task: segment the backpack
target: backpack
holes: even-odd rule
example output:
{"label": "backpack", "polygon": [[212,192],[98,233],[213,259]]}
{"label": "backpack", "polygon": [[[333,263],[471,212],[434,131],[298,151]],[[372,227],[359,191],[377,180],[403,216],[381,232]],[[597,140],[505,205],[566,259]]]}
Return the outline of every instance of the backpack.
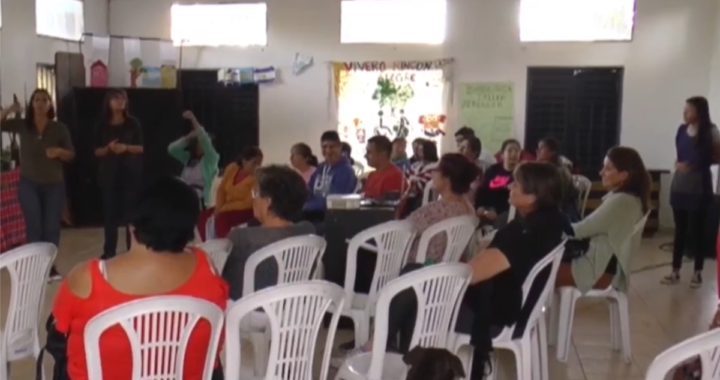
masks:
{"label": "backpack", "polygon": [[48,318],[46,325],[47,339],[46,344],[40,351],[36,364],[36,380],[43,380],[43,363],[44,353],[47,352],[52,356],[55,361],[51,378],[53,380],[71,380],[67,372],[68,363],[67,356],[67,336],[56,329],[55,324],[55,319],[52,314]]}

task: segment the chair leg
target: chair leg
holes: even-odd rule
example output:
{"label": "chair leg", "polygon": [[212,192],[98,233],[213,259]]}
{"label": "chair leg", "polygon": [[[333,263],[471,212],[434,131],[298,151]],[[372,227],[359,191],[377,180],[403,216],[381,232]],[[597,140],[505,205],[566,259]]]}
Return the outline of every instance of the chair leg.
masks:
{"label": "chair leg", "polygon": [[[33,351],[36,364],[40,356],[41,349],[38,336],[36,334],[33,345]],[[44,365],[41,364],[40,370],[41,378],[43,380],[47,380],[44,368]],[[8,365],[8,373],[10,372],[9,369],[9,362]]]}
{"label": "chair leg", "polygon": [[547,312],[549,313],[550,317],[550,330],[548,338],[548,346],[555,346],[558,340],[559,326],[560,304],[560,295],[555,293],[552,299],[551,306]]}
{"label": "chair leg", "polygon": [[251,341],[253,346],[254,354],[254,370],[255,376],[264,377],[267,369],[269,352],[269,342],[266,336],[265,332],[253,332],[255,331],[249,333]]}
{"label": "chair leg", "polygon": [[352,318],[354,325],[355,347],[360,347],[368,341],[369,337],[370,321],[365,315],[361,316],[355,314]]}
{"label": "chair leg", "polygon": [[619,334],[622,341],[622,353],[626,362],[632,362],[630,327],[629,314],[629,307],[626,295],[619,293],[617,296],[617,319],[619,326]]}
{"label": "chair leg", "polygon": [[7,361],[6,353],[4,348],[0,347],[0,380],[9,380],[10,370],[10,362]]}
{"label": "chair leg", "polygon": [[561,289],[560,294],[560,299],[558,332],[557,353],[557,357],[558,361],[565,363],[568,359],[571,340],[572,326],[574,318],[574,311],[577,298],[575,293],[575,289]]}
{"label": "chair leg", "polygon": [[532,355],[532,344],[531,339],[520,339],[520,348],[516,354],[516,365],[518,366],[517,371],[518,380],[533,380]]}
{"label": "chair leg", "polygon": [[530,334],[530,350],[531,358],[530,356],[531,369],[532,375],[531,380],[540,380],[542,375],[541,374],[541,360],[540,349],[539,324],[535,326]]}
{"label": "chair leg", "polygon": [[621,349],[620,324],[619,319],[619,309],[618,304],[616,300],[608,297],[608,303],[610,323],[610,328],[611,346],[614,351],[620,351]]}
{"label": "chair leg", "polygon": [[546,324],[545,318],[543,315],[540,320],[540,324],[538,328],[539,344],[540,373],[540,380],[549,380],[548,356],[548,352]]}

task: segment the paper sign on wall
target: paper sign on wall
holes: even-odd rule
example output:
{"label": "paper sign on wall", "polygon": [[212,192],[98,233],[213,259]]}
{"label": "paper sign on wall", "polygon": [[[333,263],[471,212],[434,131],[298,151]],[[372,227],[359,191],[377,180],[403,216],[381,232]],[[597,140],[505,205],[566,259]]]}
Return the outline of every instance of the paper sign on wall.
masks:
{"label": "paper sign on wall", "polygon": [[471,127],[482,142],[483,150],[494,153],[500,149],[503,141],[513,137],[514,115],[514,84],[509,82],[502,83],[461,83],[459,95],[459,125]]}

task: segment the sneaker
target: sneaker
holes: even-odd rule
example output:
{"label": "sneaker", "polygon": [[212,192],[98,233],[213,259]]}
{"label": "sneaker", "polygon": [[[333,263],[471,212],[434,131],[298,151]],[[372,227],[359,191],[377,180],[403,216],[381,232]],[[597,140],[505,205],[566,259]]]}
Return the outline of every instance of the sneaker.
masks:
{"label": "sneaker", "polygon": [[661,284],[668,285],[673,285],[679,283],[680,279],[680,276],[678,272],[673,271],[670,275],[666,276],[661,280]]}
{"label": "sneaker", "polygon": [[702,283],[702,279],[701,272],[695,272],[691,280],[690,285],[691,288],[697,288],[701,287]]}
{"label": "sneaker", "polygon": [[55,266],[52,266],[49,274],[48,281],[48,282],[52,282],[61,280],[63,278],[57,270]]}
{"label": "sneaker", "polygon": [[347,359],[356,355],[366,352],[362,347],[358,347],[351,350],[345,353],[340,356],[331,358],[330,364],[330,368],[339,369],[344,363]]}

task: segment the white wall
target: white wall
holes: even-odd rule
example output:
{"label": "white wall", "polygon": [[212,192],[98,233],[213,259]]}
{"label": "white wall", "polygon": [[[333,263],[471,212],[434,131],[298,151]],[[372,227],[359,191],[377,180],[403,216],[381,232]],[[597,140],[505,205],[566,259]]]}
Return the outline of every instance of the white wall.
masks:
{"label": "white wall", "polygon": [[[260,100],[260,142],[269,162],[286,162],[291,144],[303,140],[315,147],[321,131],[336,128],[329,100],[330,71],[325,64],[330,61],[407,60],[455,58],[454,82],[512,80],[516,83],[515,103],[516,137],[522,141],[524,136],[526,87],[526,67],[531,66],[586,65],[590,66],[619,65],[625,67],[621,143],[634,147],[641,152],[649,169],[671,169],[674,161],[673,136],[680,121],[684,99],[691,95],[708,95],[712,60],[717,84],[720,80],[720,53],[713,59],[714,30],[720,29],[720,18],[716,18],[720,5],[717,0],[638,0],[634,40],[630,43],[554,43],[520,44],[518,36],[518,0],[449,0],[447,41],[441,46],[379,45],[340,45],[340,0],[268,0],[268,45],[265,49],[209,48],[186,48],[183,57],[183,67],[208,68],[274,65],[284,72],[281,83],[261,88]],[[111,0],[110,34],[170,39],[170,7],[174,0]],[[316,66],[297,78],[289,74],[293,56],[297,51],[315,56]],[[117,43],[111,50],[110,68],[127,67],[117,49],[123,48]],[[667,206],[660,216],[662,226],[672,225]],[[455,110],[450,111],[451,126]]]}
{"label": "white wall", "polygon": [[710,93],[710,98],[712,115],[717,124],[720,124],[720,6],[717,7],[714,36],[715,37],[713,50],[714,52],[711,64]]}
{"label": "white wall", "polygon": [[[0,37],[0,79],[3,105],[11,102],[13,94],[23,97],[26,89],[28,97],[36,85],[36,63],[54,63],[54,56],[56,52],[79,52],[80,48],[77,42],[70,42],[36,35],[35,0],[2,0],[2,33]],[[107,0],[85,0],[84,11],[85,33],[107,34]]]}

